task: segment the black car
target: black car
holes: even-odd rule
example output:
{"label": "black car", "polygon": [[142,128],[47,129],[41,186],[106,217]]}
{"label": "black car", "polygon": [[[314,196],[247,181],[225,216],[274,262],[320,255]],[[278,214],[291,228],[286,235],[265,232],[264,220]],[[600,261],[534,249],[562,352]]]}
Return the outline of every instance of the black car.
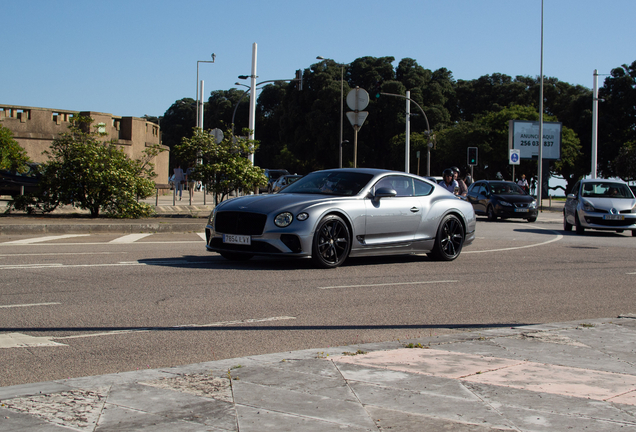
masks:
{"label": "black car", "polygon": [[4,170],[0,170],[0,195],[8,195],[13,197],[37,191],[40,177],[36,164],[29,164],[29,170],[23,174],[16,171]]}
{"label": "black car", "polygon": [[510,218],[520,218],[527,219],[529,223],[536,221],[538,213],[536,201],[533,197],[528,195],[525,191],[514,182],[500,181],[481,180],[475,182],[469,187],[466,199],[473,205],[474,210],[477,215],[486,215],[489,220],[493,221],[500,217],[503,219]]}

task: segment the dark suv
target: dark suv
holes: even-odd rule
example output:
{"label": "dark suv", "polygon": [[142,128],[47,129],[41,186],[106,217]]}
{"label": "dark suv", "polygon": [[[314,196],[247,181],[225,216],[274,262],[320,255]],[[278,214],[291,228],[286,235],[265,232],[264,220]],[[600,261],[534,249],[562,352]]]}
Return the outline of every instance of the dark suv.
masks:
{"label": "dark suv", "polygon": [[283,169],[265,169],[265,175],[268,180],[268,185],[265,187],[261,187],[259,191],[261,193],[265,192],[272,193],[272,185],[280,176],[284,175],[288,175],[290,174],[287,170]]}

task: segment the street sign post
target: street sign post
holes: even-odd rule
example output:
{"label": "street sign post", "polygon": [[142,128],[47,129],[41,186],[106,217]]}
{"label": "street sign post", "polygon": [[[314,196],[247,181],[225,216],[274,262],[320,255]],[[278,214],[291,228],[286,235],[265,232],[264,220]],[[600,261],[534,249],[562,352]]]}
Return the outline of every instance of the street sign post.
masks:
{"label": "street sign post", "polygon": [[369,96],[366,90],[357,87],[349,92],[346,99],[348,107],[354,111],[346,113],[347,117],[354,128],[354,168],[357,168],[357,138],[358,132],[368,115],[368,112],[362,111],[368,106],[369,100]]}

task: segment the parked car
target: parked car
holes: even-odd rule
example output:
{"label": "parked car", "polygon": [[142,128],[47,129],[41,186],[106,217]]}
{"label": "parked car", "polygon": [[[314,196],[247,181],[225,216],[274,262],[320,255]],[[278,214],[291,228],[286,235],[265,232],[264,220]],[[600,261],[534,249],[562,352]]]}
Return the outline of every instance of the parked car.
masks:
{"label": "parked car", "polygon": [[303,177],[300,175],[284,175],[277,178],[272,185],[272,189],[270,193],[276,193],[280,191],[280,190],[296,181]]}
{"label": "parked car", "polygon": [[267,186],[259,188],[259,192],[262,193],[266,192],[271,193],[271,187],[274,181],[278,179],[281,175],[289,175],[290,173],[285,169],[265,169],[265,175],[267,178],[268,182]]}
{"label": "parked car", "polygon": [[0,170],[0,195],[8,195],[13,197],[25,194],[36,192],[40,181],[40,174],[37,168],[37,164],[29,164],[29,169],[24,173],[20,173],[16,171],[4,170]]}
{"label": "parked car", "polygon": [[467,201],[473,205],[476,214],[481,215],[486,215],[490,221],[494,221],[500,217],[504,219],[511,218],[522,218],[530,222],[536,221],[538,214],[536,200],[515,183],[506,181],[494,180],[480,180],[471,184],[466,197]]}
{"label": "parked car", "polygon": [[633,192],[625,182],[618,180],[596,179],[583,179],[576,183],[571,192],[567,197],[564,209],[564,231],[570,231],[575,226],[577,234],[583,234],[585,229],[608,230],[619,232],[626,230],[631,230],[632,236],[636,236],[636,199]]}
{"label": "parked car", "polygon": [[472,243],[475,237],[476,217],[471,205],[457,198],[432,182],[411,174],[377,169],[334,169],[310,173],[276,194],[262,196],[246,196],[222,202],[212,212],[206,226],[206,247],[208,251],[217,252],[228,260],[245,260],[257,255],[280,257],[311,257],[318,267],[327,268],[339,267],[348,257],[426,253],[434,259],[450,261],[458,257],[463,247]]}

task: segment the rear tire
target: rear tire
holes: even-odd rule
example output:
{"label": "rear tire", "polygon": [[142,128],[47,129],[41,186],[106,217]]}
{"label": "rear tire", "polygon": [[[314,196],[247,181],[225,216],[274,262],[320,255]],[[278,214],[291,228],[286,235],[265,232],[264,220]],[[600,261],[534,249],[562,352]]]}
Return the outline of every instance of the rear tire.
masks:
{"label": "rear tire", "polygon": [[322,268],[335,268],[341,265],[345,261],[349,254],[351,247],[351,236],[347,225],[342,218],[336,215],[326,215],[319,223],[314,235],[312,247],[312,259],[316,265]]}
{"label": "rear tire", "polygon": [[496,221],[497,219],[497,217],[492,206],[493,205],[489,205],[487,209],[487,216],[489,221]]}
{"label": "rear tire", "polygon": [[434,247],[429,256],[435,260],[444,261],[452,261],[458,257],[462,249],[465,238],[464,228],[458,217],[454,215],[448,215],[443,218],[438,230]]}

